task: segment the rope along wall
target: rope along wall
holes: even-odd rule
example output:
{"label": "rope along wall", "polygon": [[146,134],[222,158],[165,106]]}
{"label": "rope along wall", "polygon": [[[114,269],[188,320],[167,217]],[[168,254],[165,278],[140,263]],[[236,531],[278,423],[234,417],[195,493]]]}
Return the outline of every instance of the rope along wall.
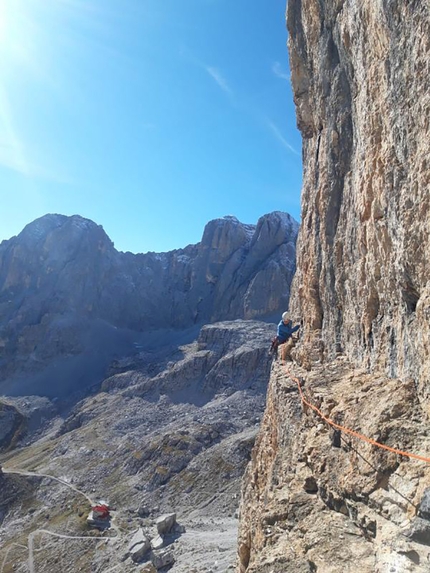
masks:
{"label": "rope along wall", "polygon": [[380,443],[353,430],[338,424],[326,416],[313,404],[308,401],[304,396],[300,381],[299,379],[295,377],[286,368],[286,372],[289,378],[297,384],[300,396],[303,403],[314,411],[327,423],[331,426],[370,444],[382,449],[387,450],[393,453],[422,461],[430,464],[430,458],[428,458],[394,448]]}

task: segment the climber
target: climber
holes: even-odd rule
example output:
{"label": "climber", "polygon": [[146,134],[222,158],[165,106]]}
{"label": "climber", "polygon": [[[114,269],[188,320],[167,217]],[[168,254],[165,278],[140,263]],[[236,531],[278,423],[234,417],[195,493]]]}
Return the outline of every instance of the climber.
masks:
{"label": "climber", "polygon": [[277,336],[273,339],[270,351],[274,353],[277,358],[278,349],[279,345],[285,345],[282,358],[285,360],[287,355],[291,350],[294,344],[292,337],[293,333],[297,331],[300,327],[300,325],[293,326],[288,312],[284,312],[282,315],[282,318],[278,325],[277,330]]}

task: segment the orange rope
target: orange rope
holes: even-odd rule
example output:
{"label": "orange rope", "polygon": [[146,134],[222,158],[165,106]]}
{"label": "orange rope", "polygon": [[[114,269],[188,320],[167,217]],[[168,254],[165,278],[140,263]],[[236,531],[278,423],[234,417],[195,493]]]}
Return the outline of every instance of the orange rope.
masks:
{"label": "orange rope", "polygon": [[297,383],[298,388],[302,402],[313,410],[326,422],[333,427],[344,432],[371,444],[380,448],[387,450],[396,454],[423,461],[430,464],[430,459],[422,456],[402,451],[380,443],[355,431],[340,425],[324,415],[317,407],[305,399],[299,379],[291,375],[291,373],[287,370],[286,370],[288,377]]}

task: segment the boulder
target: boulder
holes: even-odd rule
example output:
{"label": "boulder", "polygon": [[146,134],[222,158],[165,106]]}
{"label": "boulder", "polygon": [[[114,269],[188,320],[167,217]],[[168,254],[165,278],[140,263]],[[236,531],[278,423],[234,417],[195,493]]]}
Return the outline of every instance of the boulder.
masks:
{"label": "boulder", "polygon": [[413,541],[415,541],[418,543],[430,546],[430,524],[427,520],[416,517],[412,522],[410,528],[403,534]]}
{"label": "boulder", "polygon": [[128,551],[129,551],[131,558],[134,562],[139,562],[144,556],[151,547],[151,542],[140,527],[134,535],[129,545]]}
{"label": "boulder", "polygon": [[151,559],[152,563],[158,570],[171,565],[175,562],[175,559],[172,551],[168,549],[158,551],[153,551]]}
{"label": "boulder", "polygon": [[150,511],[148,507],[145,503],[142,503],[139,507],[137,511],[139,517],[144,518],[148,517],[150,515]]}
{"label": "boulder", "polygon": [[140,571],[140,573],[157,573],[157,570],[152,563],[147,563],[149,564],[145,564],[145,565]]}
{"label": "boulder", "polygon": [[151,540],[151,546],[153,550],[157,550],[162,548],[164,544],[164,540],[163,539],[160,535]]}
{"label": "boulder", "polygon": [[172,529],[176,522],[176,513],[171,513],[169,514],[165,514],[156,519],[157,532],[161,535],[168,533]]}

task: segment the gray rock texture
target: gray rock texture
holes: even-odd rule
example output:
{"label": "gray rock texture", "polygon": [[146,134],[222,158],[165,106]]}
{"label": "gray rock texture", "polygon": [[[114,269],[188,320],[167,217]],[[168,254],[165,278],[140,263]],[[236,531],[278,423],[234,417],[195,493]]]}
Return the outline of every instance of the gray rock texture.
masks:
{"label": "gray rock texture", "polygon": [[25,428],[25,416],[14,406],[11,404],[0,400],[0,451],[8,449],[15,445],[24,432]]}
{"label": "gray rock texture", "polygon": [[[237,519],[241,478],[248,462],[264,407],[271,362],[268,350],[275,325],[257,321],[237,320],[206,325],[192,342],[143,353],[117,361],[100,390],[87,396],[66,412],[62,410],[37,439],[0,457],[5,472],[0,487],[0,559],[5,571],[28,567],[30,540],[34,539],[34,566],[36,573],[75,572],[77,562],[84,571],[117,569],[129,573],[139,570],[133,560],[150,560],[147,538],[175,558],[172,573],[203,571],[225,572],[234,563],[236,551]],[[110,528],[101,532],[87,530],[86,518],[91,506],[101,499],[106,500],[111,512]],[[164,532],[157,542],[158,530]]]}
{"label": "gray rock texture", "polygon": [[151,542],[145,534],[141,528],[139,528],[133,537],[130,543],[128,550],[130,554],[132,561],[136,562],[140,562],[151,547]]}
{"label": "gray rock texture", "polygon": [[410,529],[404,533],[405,536],[418,543],[430,546],[430,522],[421,518],[417,517],[412,521]]}
{"label": "gray rock texture", "polygon": [[159,517],[156,521],[157,530],[160,536],[161,535],[169,533],[172,528],[176,522],[176,513],[169,513],[171,514],[166,514]]}
{"label": "gray rock texture", "polygon": [[8,394],[38,394],[52,396],[62,388],[65,394],[101,380],[111,359],[129,354],[148,343],[149,337],[143,335],[156,329],[179,330],[219,320],[264,317],[283,310],[288,306],[291,280],[295,270],[295,244],[299,225],[288,214],[277,212],[261,217],[256,226],[243,224],[233,217],[214,220],[206,225],[201,243],[166,253],[133,254],[117,252],[103,229],[91,221],[78,216],[48,215],[31,223],[16,237],[0,244],[0,392]]}
{"label": "gray rock texture", "polygon": [[419,508],[419,516],[425,519],[430,521],[430,488],[425,488],[427,489],[423,492],[423,496],[420,503]]}
{"label": "gray rock texture", "polygon": [[163,538],[159,535],[151,540],[151,548],[154,550],[158,550],[162,548],[164,544],[164,542]]}
{"label": "gray rock texture", "polygon": [[339,348],[360,365],[364,359],[369,368],[383,369],[389,376],[414,377],[424,395],[429,394],[430,352],[430,227],[429,158],[428,153],[430,102],[428,97],[430,16],[428,2],[424,0],[403,1],[291,0],[288,5],[289,52],[298,125],[303,135],[304,177],[302,203],[302,224],[292,307],[297,315],[303,317],[307,339],[322,338],[324,357],[331,359]]}
{"label": "gray rock texture", "polygon": [[153,551],[151,559],[153,564],[158,570],[163,569],[171,565],[175,562],[173,551],[168,549],[164,549],[166,550]]}

